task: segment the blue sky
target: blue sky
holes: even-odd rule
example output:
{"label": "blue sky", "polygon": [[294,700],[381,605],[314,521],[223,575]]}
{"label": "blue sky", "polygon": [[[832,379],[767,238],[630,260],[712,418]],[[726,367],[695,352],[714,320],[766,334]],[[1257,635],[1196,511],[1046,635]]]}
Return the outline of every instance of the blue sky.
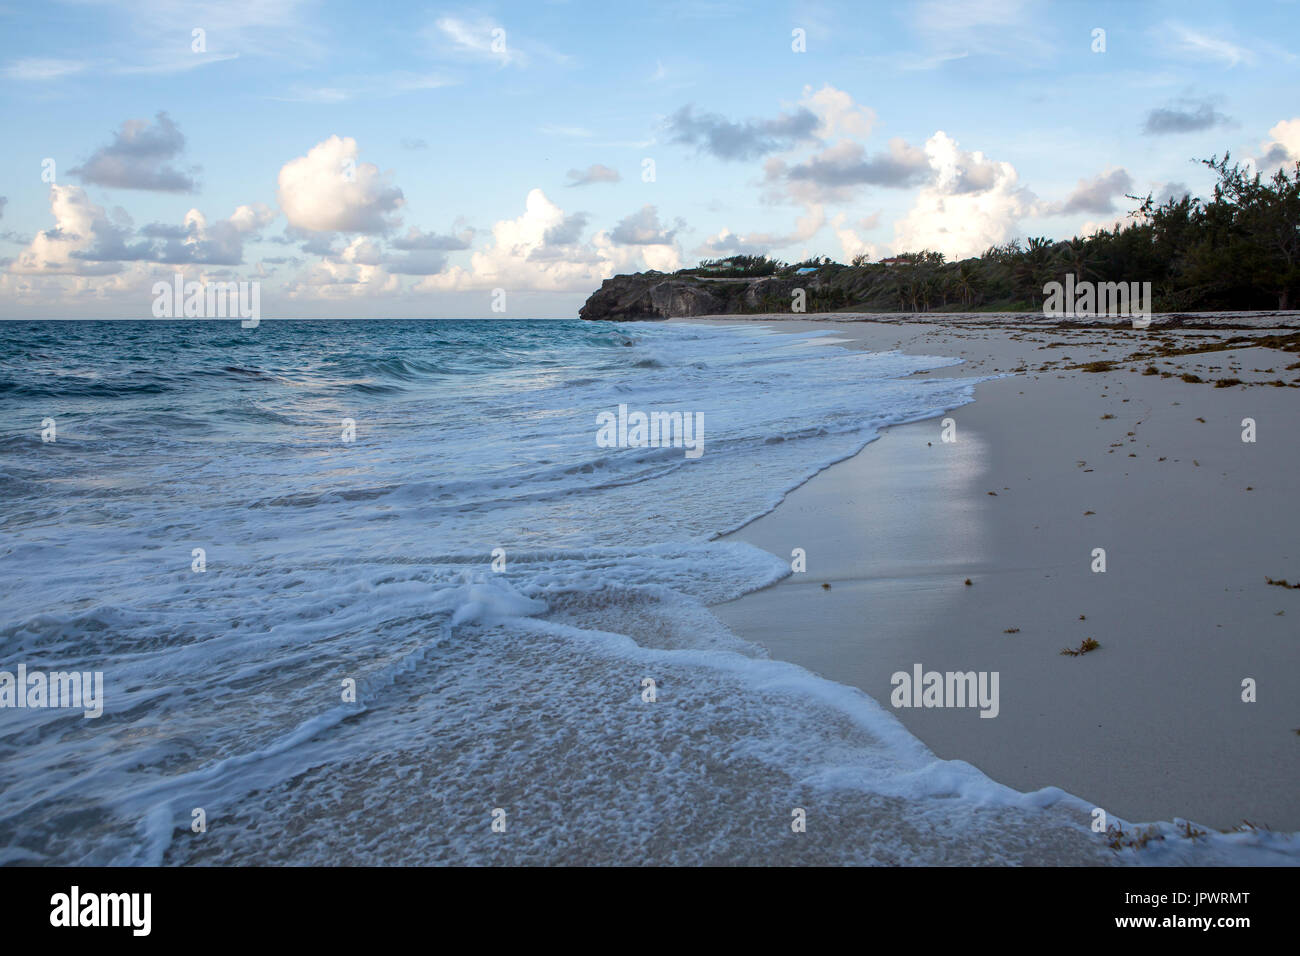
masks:
{"label": "blue sky", "polygon": [[0,5],[0,317],[149,317],[153,283],[182,271],[190,279],[261,281],[263,316],[488,316],[494,290],[505,289],[506,316],[570,316],[605,276],[648,268],[670,269],[733,252],[765,252],[784,259],[877,257],[928,248],[963,257],[1018,236],[1065,238],[1122,220],[1133,205],[1123,194],[1206,193],[1211,181],[1192,159],[1229,151],[1266,169],[1300,158],[1300,3],[1035,2],[1031,0],[930,0],[914,3],[648,3],[352,4],[268,0],[210,4],[144,0]]}

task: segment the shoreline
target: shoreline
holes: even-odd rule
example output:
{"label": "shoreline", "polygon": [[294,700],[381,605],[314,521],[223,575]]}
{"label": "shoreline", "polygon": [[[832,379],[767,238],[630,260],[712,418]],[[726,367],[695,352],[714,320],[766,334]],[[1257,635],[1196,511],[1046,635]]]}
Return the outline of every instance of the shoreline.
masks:
{"label": "shoreline", "polygon": [[[855,455],[816,474],[765,515],[720,539],[744,541],[787,559],[796,546],[807,551],[807,571],[711,610],[736,633],[786,660],[869,694],[939,757],[969,762],[998,782],[1025,792],[1055,785],[1130,822],[1183,819],[1224,830],[1246,821],[1281,831],[1300,831],[1297,797],[1300,655],[1294,634],[1300,593],[1265,580],[1300,577],[1300,518],[1291,507],[1300,457],[1288,433],[1299,397],[1288,388],[1249,383],[1300,379],[1293,352],[1247,347],[1152,358],[1160,374],[1141,374],[1149,363],[1122,360],[1159,340],[1176,352],[1244,332],[1291,326],[1227,326],[1228,332],[1158,326],[1146,331],[1037,323],[941,325],[836,316],[699,317],[675,322],[770,325],[782,331],[827,330],[848,347],[961,357],[965,363],[925,373],[925,377],[1011,375],[977,384],[974,402],[952,411],[957,441],[942,443],[936,419],[889,427]],[[997,719],[980,719],[975,709],[891,707],[891,674],[927,670],[999,673],[1001,702]],[[1091,636],[1101,644],[1097,651],[1076,658],[1059,653]],[[1242,419],[1257,421],[1256,442],[1241,442]],[[1241,681],[1256,681],[1256,701],[1243,703]],[[1098,361],[1120,363],[1099,373],[1076,367]],[[1099,546],[1106,551],[1106,572],[1092,571]],[[1240,379],[1244,384],[1215,388],[1215,377]]]}

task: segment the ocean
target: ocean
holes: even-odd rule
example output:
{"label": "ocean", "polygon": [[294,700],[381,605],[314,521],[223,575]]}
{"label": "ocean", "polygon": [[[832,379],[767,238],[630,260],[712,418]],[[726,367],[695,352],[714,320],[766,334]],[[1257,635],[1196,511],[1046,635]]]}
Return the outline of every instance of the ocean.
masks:
{"label": "ocean", "polygon": [[[790,575],[792,559],[717,537],[770,510],[809,476],[859,450],[888,425],[932,417],[971,401],[976,379],[914,377],[953,359],[845,349],[829,334],[742,326],[467,320],[463,321],[266,321],[253,330],[232,322],[0,322],[0,670],[103,673],[102,717],[67,708],[0,707],[0,862],[51,864],[553,864],[1110,862],[1082,802],[1055,789],[1020,795],[959,761],[940,761],[868,696],[778,660],[724,628],[708,608]],[[681,412],[701,450],[598,441],[603,416]],[[1235,852],[1267,837],[1235,835],[1201,853]],[[1151,854],[1155,863],[1181,859],[1174,847]]]}

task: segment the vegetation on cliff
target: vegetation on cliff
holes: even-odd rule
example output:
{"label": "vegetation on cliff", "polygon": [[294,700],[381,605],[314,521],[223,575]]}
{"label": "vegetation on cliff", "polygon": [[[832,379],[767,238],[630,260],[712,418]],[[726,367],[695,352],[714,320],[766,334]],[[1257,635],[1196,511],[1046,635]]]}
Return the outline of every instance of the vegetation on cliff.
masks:
{"label": "vegetation on cliff", "polygon": [[585,318],[643,318],[788,311],[795,287],[805,289],[807,312],[1021,311],[1041,308],[1044,285],[1069,273],[1082,282],[1152,282],[1152,309],[1163,312],[1292,309],[1300,302],[1300,163],[1267,179],[1236,164],[1226,155],[1200,161],[1219,177],[1210,200],[1186,196],[1157,204],[1152,197],[1129,197],[1140,203],[1125,226],[1058,242],[1039,237],[992,247],[979,256],[949,263],[941,253],[924,250],[895,257],[890,264],[871,263],[859,256],[849,266],[823,258],[789,264],[758,255],[711,260],[673,274],[649,273],[608,280],[579,313]]}

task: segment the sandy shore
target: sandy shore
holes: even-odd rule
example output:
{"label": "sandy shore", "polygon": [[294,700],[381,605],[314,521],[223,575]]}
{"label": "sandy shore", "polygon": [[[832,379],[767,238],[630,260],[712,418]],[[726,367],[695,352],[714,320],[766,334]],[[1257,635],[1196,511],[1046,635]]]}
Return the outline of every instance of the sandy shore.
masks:
{"label": "sandy shore", "polygon": [[[1300,354],[1256,347],[1121,362],[1108,372],[1070,367],[1100,360],[1116,361],[1160,343],[1176,348],[1203,345],[1279,322],[1252,317],[1226,329],[1055,328],[1006,320],[912,322],[775,317],[748,318],[785,330],[819,328],[864,348],[961,357],[967,362],[929,375],[1016,374],[978,385],[975,402],[955,411],[956,442],[941,442],[939,420],[894,427],[856,456],[821,473],[734,536],[788,559],[794,547],[807,551],[807,572],[713,610],[738,633],[782,658],[869,693],[939,756],[967,760],[1000,782],[1024,791],[1057,785],[1130,822],[1184,818],[1223,830],[1246,820],[1282,831],[1300,830],[1300,590],[1268,585],[1266,578],[1300,580],[1300,447],[1294,438],[1300,403]],[[981,719],[976,709],[890,707],[891,675],[920,663],[928,671],[997,671],[1001,705],[996,719]],[[1090,637],[1101,645],[1077,658],[1059,653]],[[1258,440],[1242,442],[1242,419],[1255,420]],[[1256,681],[1256,702],[1242,702],[1244,679]],[[1106,572],[1093,571],[1096,548],[1105,548]],[[1213,380],[1232,377],[1246,384],[1215,388]],[[735,318],[691,319],[719,325]]]}

